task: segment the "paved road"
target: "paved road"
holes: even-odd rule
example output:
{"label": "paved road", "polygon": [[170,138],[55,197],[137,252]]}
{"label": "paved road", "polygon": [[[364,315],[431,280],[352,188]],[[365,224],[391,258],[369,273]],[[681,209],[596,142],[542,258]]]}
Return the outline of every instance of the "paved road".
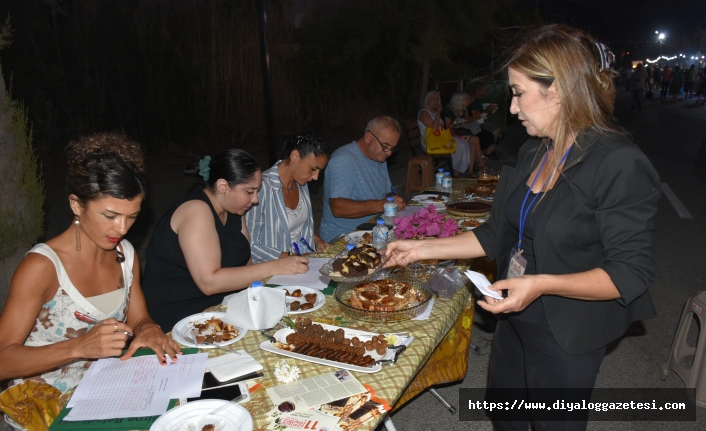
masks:
{"label": "paved road", "polygon": [[[656,252],[657,260],[656,277],[651,290],[658,314],[657,318],[634,325],[626,336],[611,346],[603,364],[597,382],[597,387],[684,387],[683,382],[674,372],[670,372],[666,381],[661,381],[661,366],[667,357],[680,315],[686,299],[695,292],[706,289],[706,266],[703,245],[706,240],[706,157],[706,108],[693,106],[693,101],[664,102],[659,100],[645,101],[642,112],[630,112],[628,93],[620,92],[615,116],[648,156],[659,173],[662,182],[670,188],[693,219],[682,219],[664,194],[660,200],[656,224]],[[452,416],[427,391],[392,416],[397,429],[410,431],[435,429],[454,430],[492,430],[489,423],[476,422],[470,423],[459,422],[457,416]],[[474,322],[472,342],[481,347],[481,353],[469,352],[469,371],[463,383],[442,388],[440,392],[458,407],[458,388],[484,387],[493,333],[493,318],[480,310]],[[589,424],[588,430],[706,430],[706,410],[697,408],[697,422],[594,422]],[[516,153],[520,135],[516,133],[503,142],[504,149],[508,154]]]}

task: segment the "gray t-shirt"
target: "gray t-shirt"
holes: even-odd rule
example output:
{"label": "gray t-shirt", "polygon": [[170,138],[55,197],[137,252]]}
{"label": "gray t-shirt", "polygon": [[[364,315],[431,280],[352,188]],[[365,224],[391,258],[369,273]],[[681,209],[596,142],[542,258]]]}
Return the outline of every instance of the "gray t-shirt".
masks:
{"label": "gray t-shirt", "polygon": [[387,169],[387,163],[368,159],[362,152],[355,141],[340,148],[333,153],[326,169],[324,184],[324,198],[323,215],[320,230],[320,235],[323,240],[330,241],[341,234],[351,232],[360,224],[368,221],[372,214],[357,218],[340,218],[334,217],[331,211],[330,198],[344,198],[356,201],[383,199],[391,188],[391,181]]}

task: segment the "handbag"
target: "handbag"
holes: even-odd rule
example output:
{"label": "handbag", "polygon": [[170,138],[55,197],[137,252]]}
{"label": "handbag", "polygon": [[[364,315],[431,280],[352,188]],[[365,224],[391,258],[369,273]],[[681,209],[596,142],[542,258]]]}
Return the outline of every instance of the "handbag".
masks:
{"label": "handbag", "polygon": [[440,131],[434,131],[433,128],[427,127],[425,135],[426,151],[429,154],[452,154],[456,152],[456,142],[449,129],[445,129]]}

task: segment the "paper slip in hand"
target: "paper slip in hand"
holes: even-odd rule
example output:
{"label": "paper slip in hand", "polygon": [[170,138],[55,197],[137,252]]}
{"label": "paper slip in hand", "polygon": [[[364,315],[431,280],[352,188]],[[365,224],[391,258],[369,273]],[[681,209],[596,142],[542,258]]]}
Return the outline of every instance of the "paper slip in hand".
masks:
{"label": "paper slip in hand", "polygon": [[208,359],[206,364],[208,368],[213,375],[219,382],[223,382],[258,371],[263,369],[263,366],[244,350],[238,350],[239,355],[230,353],[225,355]]}
{"label": "paper slip in hand", "polygon": [[468,270],[464,273],[478,289],[486,296],[501,300],[503,299],[502,295],[497,291],[492,290],[488,289],[491,284],[486,276],[478,272]]}

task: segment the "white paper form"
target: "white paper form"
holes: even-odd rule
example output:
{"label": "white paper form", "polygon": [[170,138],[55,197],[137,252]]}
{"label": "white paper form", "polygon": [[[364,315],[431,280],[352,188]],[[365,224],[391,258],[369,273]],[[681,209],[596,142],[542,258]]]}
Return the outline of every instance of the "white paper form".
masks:
{"label": "white paper form", "polygon": [[328,285],[330,281],[330,278],[323,275],[318,270],[331,259],[325,258],[309,258],[309,263],[307,272],[303,274],[293,275],[278,275],[271,277],[267,284],[288,285],[296,285],[308,287],[318,290],[324,290]]}
{"label": "white paper form", "polygon": [[161,366],[154,356],[141,356],[122,361],[118,358],[101,359],[93,363],[79,384],[72,398],[72,410],[64,420],[73,421],[152,416],[160,415],[166,412],[171,396],[171,390],[178,371],[177,366]]}
{"label": "white paper form", "polygon": [[177,367],[177,370],[174,382],[172,386],[171,398],[191,398],[200,396],[201,392],[204,375],[208,358],[208,353],[198,353],[200,354],[182,355],[177,355],[178,361],[169,363],[168,367]]}

